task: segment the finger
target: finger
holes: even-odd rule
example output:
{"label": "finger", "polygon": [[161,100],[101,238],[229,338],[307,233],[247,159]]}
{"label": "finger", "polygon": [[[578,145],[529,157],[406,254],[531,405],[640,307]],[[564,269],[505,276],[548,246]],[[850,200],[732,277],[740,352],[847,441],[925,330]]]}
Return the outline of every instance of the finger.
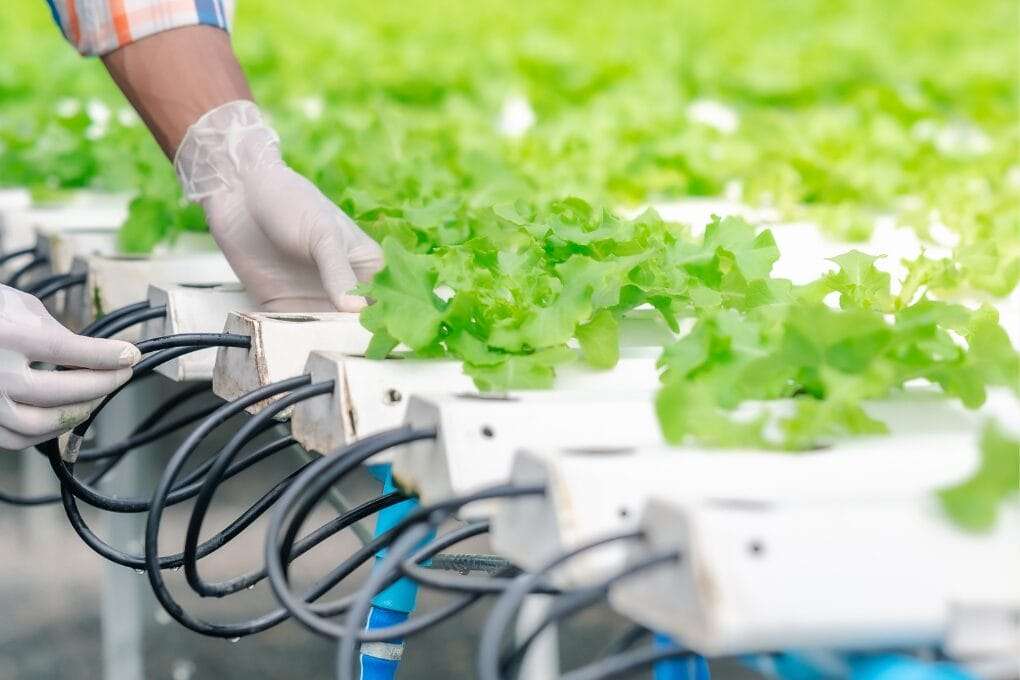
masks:
{"label": "finger", "polygon": [[358,280],[362,282],[371,281],[384,265],[383,251],[377,242],[371,240],[367,243],[356,247],[349,251],[349,260]]}
{"label": "finger", "polygon": [[91,401],[64,405],[59,407],[47,408],[18,403],[6,397],[0,400],[0,426],[18,434],[28,437],[40,437],[56,432],[64,432],[71,429],[85,420],[97,405],[97,401]]}
{"label": "finger", "polygon": [[12,431],[0,425],[0,450],[4,450],[13,452],[20,451],[31,447],[59,436],[61,432],[48,433],[47,435],[31,437]]}
{"label": "finger", "polygon": [[355,273],[357,280],[363,282],[371,280],[384,266],[384,257],[382,247],[344,214],[343,218],[348,222],[348,232],[346,238],[348,245],[347,252],[348,260]]}
{"label": "finger", "polygon": [[329,230],[319,241],[318,246],[313,251],[313,256],[320,275],[324,290],[335,308],[342,312],[358,312],[367,305],[364,298],[351,293],[359,281],[347,257],[346,250],[335,232]]}
{"label": "finger", "polygon": [[113,370],[132,366],[141,359],[141,354],[134,345],[120,340],[100,339],[77,335],[62,328],[46,328],[43,336],[37,339],[33,346],[24,348],[24,352],[32,361],[41,362],[62,366],[101,370]]}
{"label": "finger", "polygon": [[37,370],[25,368],[18,376],[12,376],[5,381],[4,388],[10,399],[16,403],[40,407],[56,407],[66,404],[93,401],[105,396],[127,382],[132,376],[132,371],[127,368],[115,370],[73,370],[67,371]]}

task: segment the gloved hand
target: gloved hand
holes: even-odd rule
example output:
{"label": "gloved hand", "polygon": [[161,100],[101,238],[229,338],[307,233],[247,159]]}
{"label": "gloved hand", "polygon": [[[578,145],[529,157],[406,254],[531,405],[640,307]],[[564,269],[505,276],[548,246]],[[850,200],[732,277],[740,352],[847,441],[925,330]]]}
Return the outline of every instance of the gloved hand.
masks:
{"label": "gloved hand", "polygon": [[234,101],[209,111],[190,127],[177,151],[174,165],[188,199],[201,203],[211,232],[238,277],[259,305],[270,311],[360,311],[366,300],[349,293],[358,282],[370,279],[382,266],[382,249],[309,181],[289,168],[281,159],[278,136],[264,121],[258,107],[250,101]]}
{"label": "gloved hand", "polygon": [[[132,344],[121,341],[89,338],[74,334],[53,319],[37,298],[0,284],[0,449],[19,450],[53,438],[74,427],[87,417],[100,399],[130,379],[132,366],[142,357]],[[32,361],[82,369],[61,371],[33,369]]]}

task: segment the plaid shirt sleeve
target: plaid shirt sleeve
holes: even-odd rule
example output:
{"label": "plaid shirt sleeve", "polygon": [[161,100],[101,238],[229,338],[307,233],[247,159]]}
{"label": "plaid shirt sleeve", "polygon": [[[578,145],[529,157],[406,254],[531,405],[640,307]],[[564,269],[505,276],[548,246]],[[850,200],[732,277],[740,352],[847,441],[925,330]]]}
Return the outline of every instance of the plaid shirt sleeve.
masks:
{"label": "plaid shirt sleeve", "polygon": [[47,0],[51,11],[64,36],[84,55],[104,55],[120,47],[150,35],[174,28],[193,25],[208,25],[228,30],[232,21],[235,0]]}

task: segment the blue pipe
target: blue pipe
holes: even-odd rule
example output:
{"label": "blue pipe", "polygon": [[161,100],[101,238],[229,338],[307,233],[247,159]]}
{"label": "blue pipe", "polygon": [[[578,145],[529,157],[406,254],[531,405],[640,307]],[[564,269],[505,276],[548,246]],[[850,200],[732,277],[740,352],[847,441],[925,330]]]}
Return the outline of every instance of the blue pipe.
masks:
{"label": "blue pipe", "polygon": [[[371,630],[388,627],[406,621],[415,608],[418,584],[408,579],[401,579],[376,595],[372,601],[372,606],[366,624],[366,629]],[[398,639],[385,642],[362,644],[360,658],[362,680],[394,680],[403,654],[404,640]],[[375,531],[377,537],[395,526],[417,507],[417,500],[411,499],[384,509],[378,515]],[[369,466],[369,472],[383,483],[383,494],[396,490],[389,464]],[[376,565],[384,558],[386,553],[385,548],[376,554]]]}
{"label": "blue pipe", "polygon": [[812,651],[786,652],[744,658],[746,664],[767,676],[784,680],[827,680],[833,678],[849,680],[976,680],[974,676],[953,663],[927,661],[904,654],[875,653],[869,654],[814,650]]}
{"label": "blue pipe", "polygon": [[[710,671],[706,660],[700,656],[692,656],[684,658],[670,659],[656,663],[653,668],[653,680],[710,680]],[[653,643],[658,647],[673,647],[677,644],[666,634],[655,634]]]}

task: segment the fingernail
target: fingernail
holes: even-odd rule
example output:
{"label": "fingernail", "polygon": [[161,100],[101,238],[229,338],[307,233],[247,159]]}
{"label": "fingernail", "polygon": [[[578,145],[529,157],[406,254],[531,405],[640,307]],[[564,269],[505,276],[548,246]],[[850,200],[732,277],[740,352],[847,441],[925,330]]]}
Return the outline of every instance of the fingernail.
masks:
{"label": "fingernail", "polygon": [[340,307],[339,311],[354,313],[359,312],[367,306],[367,303],[364,297],[347,295],[343,297],[340,302]]}
{"label": "fingernail", "polygon": [[61,453],[61,457],[65,462],[70,463],[76,462],[80,451],[83,438],[71,432],[68,437],[67,443],[64,449]]}
{"label": "fingernail", "polygon": [[134,366],[137,362],[141,360],[141,354],[136,346],[128,344],[122,351],[119,357],[119,367],[129,367]]}

